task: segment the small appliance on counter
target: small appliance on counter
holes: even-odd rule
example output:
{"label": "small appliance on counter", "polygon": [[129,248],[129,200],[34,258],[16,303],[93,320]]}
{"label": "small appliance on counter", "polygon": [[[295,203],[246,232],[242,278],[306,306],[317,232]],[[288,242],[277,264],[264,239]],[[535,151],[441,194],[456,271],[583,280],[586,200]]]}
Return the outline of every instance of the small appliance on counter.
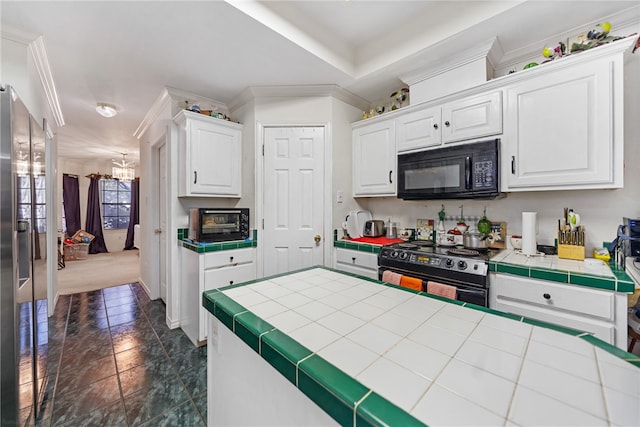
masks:
{"label": "small appliance on counter", "polygon": [[385,235],[385,226],[383,220],[369,220],[365,222],[363,235],[366,237],[380,237]]}
{"label": "small appliance on counter", "polygon": [[366,222],[372,220],[372,216],[370,212],[365,210],[354,210],[350,211],[346,218],[346,225],[347,233],[350,238],[359,238],[364,236],[364,231]]}
{"label": "small appliance on counter", "polygon": [[250,233],[249,224],[249,209],[245,208],[190,208],[188,238],[193,241],[206,243],[239,240],[244,240],[248,238]]}

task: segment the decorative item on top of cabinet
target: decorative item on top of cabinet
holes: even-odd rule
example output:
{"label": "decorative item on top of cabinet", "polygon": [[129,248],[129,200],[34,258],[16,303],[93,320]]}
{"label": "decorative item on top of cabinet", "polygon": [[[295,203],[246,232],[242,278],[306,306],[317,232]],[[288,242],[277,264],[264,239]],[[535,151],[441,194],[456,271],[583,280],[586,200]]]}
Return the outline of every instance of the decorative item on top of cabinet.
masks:
{"label": "decorative item on top of cabinet", "polygon": [[178,127],[178,189],[180,197],[241,197],[241,145],[242,125],[185,110],[181,110],[174,119]]}

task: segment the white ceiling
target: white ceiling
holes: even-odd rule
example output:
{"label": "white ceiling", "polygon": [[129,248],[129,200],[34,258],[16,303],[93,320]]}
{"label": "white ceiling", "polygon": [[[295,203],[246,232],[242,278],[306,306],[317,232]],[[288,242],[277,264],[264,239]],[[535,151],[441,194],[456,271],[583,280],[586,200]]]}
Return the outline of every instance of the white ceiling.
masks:
{"label": "white ceiling", "polygon": [[[164,87],[168,86],[226,103],[230,102],[249,86],[336,84],[372,103],[383,99],[403,85],[399,77],[497,36],[504,55],[519,49],[557,41],[556,36],[573,29],[584,30],[581,26],[628,9],[638,17],[639,1],[514,1],[363,1],[188,1],[2,1],[0,5],[2,31],[15,30],[37,36],[43,36],[65,123],[57,132],[60,157],[118,159],[121,152],[129,152],[128,160],[138,161],[138,141],[133,135]],[[118,116],[109,119],[98,116],[94,108],[99,101],[117,106]]]}

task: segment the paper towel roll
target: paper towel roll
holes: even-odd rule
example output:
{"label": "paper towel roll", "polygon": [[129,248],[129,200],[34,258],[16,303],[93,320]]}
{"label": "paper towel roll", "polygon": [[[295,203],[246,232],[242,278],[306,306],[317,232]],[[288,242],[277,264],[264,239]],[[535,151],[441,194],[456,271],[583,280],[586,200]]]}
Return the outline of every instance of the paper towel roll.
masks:
{"label": "paper towel roll", "polygon": [[537,229],[537,212],[522,212],[522,253],[526,255],[535,255],[537,252],[536,231]]}

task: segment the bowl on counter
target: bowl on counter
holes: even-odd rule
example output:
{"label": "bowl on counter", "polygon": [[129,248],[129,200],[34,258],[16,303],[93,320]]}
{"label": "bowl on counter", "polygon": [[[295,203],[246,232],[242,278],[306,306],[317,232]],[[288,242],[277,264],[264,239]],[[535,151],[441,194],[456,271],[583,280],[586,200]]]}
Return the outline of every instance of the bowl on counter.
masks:
{"label": "bowl on counter", "polygon": [[522,237],[517,235],[512,235],[510,238],[511,246],[512,244],[513,249],[521,250],[522,248]]}

